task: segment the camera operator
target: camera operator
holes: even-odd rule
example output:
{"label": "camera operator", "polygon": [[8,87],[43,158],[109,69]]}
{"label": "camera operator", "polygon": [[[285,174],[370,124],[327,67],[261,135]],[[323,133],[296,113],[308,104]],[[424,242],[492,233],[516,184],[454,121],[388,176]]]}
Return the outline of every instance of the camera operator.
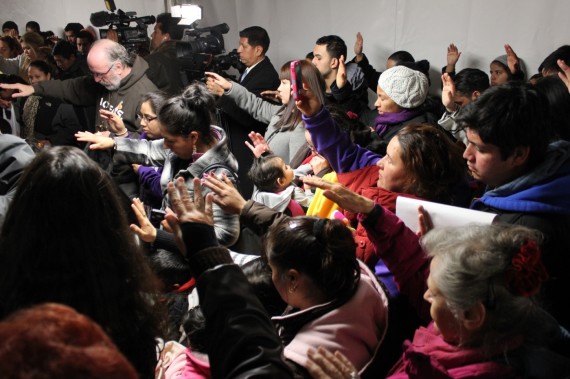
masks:
{"label": "camera operator", "polygon": [[[3,83],[0,88],[15,89],[20,92],[13,95],[15,97],[29,96],[33,94],[51,97],[79,106],[95,106],[96,110],[95,119],[95,124],[99,130],[106,130],[109,126],[104,117],[100,114],[100,110],[109,111],[121,118],[127,129],[127,134],[138,136],[139,124],[136,119],[141,98],[144,94],[158,90],[146,75],[148,65],[145,60],[137,56],[133,58],[122,45],[107,39],[102,39],[95,42],[87,57],[87,62],[92,75],[62,81],[56,80],[42,82],[32,86],[20,84],[7,85]],[[115,180],[130,198],[138,196],[138,179],[129,165],[116,164],[119,154],[115,154],[111,174]],[[118,137],[124,137],[122,132]]]}
{"label": "camera operator", "polygon": [[152,82],[161,90],[170,94],[178,93],[183,87],[183,82],[181,76],[181,68],[177,58],[176,49],[176,41],[182,38],[184,30],[182,26],[176,25],[181,18],[172,17],[170,13],[158,14],[150,42],[151,53],[144,58],[149,63],[149,69],[146,74]]}
{"label": "camera operator", "polygon": [[[258,26],[253,26],[240,31],[238,52],[241,62],[247,67],[240,77],[240,84],[248,90],[258,96],[265,90],[275,90],[280,84],[279,76],[266,54],[270,43],[270,39],[266,30]],[[240,178],[240,190],[245,198],[249,198],[253,190],[253,185],[247,174],[253,162],[253,155],[244,143],[249,140],[248,133],[253,131],[264,134],[268,124],[260,123],[239,107],[228,96],[222,96],[224,90],[209,79],[208,87],[212,93],[222,97],[217,100],[217,106],[223,111],[223,115],[230,127],[229,132],[232,151],[240,163],[238,174]]]}

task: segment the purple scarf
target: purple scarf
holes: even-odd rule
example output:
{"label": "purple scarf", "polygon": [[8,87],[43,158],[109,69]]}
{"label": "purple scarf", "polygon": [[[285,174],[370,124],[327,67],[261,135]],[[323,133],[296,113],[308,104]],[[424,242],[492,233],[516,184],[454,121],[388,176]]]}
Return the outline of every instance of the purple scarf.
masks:
{"label": "purple scarf", "polygon": [[375,126],[374,128],[377,134],[381,137],[387,132],[388,128],[392,125],[399,124],[406,121],[411,119],[421,113],[421,110],[417,109],[405,109],[400,112],[394,113],[390,112],[390,113],[379,114],[375,119]]}

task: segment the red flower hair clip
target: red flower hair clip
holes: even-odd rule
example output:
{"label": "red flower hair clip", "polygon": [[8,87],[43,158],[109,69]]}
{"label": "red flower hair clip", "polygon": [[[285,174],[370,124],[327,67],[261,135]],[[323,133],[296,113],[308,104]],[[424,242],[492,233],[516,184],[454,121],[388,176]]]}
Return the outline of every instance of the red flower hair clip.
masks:
{"label": "red flower hair clip", "polygon": [[511,293],[527,297],[535,295],[540,289],[541,284],[548,278],[548,274],[541,260],[541,251],[537,243],[533,240],[529,240],[522,245],[517,253],[513,257],[511,261],[511,267],[506,270],[505,275],[505,283],[506,287]]}

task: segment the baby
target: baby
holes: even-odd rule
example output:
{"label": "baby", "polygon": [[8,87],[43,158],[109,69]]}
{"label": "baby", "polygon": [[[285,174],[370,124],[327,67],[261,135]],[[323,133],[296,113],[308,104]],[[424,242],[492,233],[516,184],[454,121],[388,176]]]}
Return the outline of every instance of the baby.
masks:
{"label": "baby", "polygon": [[248,175],[256,187],[251,199],[278,211],[283,212],[288,210],[292,216],[302,215],[306,214],[302,207],[307,208],[314,196],[311,190],[306,191],[292,183],[295,176],[293,169],[288,165],[284,161],[281,157],[273,154],[264,154],[260,157],[255,159]]}

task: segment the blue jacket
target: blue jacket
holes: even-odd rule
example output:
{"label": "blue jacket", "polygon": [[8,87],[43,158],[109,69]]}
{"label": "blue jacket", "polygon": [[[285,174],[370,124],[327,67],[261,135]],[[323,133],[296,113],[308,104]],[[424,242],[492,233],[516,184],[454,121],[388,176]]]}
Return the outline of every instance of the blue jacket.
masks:
{"label": "blue jacket", "polygon": [[570,311],[566,305],[567,291],[570,286],[570,277],[566,269],[570,266],[570,255],[567,250],[570,245],[570,198],[568,189],[570,188],[570,142],[564,141],[557,141],[550,144],[545,159],[535,168],[530,172],[508,183],[487,192],[479,199],[472,203],[471,208],[498,214],[495,222],[525,226],[540,231],[544,237],[541,247],[543,260],[549,275],[549,280],[543,285],[542,294],[543,305],[566,329],[570,328]]}
{"label": "blue jacket", "polygon": [[570,188],[570,142],[561,140],[550,144],[544,161],[529,173],[499,187],[485,193],[483,197],[473,203],[472,208],[480,207],[479,203],[501,210],[509,212],[542,213],[570,214],[570,196],[568,196],[568,188]]}

